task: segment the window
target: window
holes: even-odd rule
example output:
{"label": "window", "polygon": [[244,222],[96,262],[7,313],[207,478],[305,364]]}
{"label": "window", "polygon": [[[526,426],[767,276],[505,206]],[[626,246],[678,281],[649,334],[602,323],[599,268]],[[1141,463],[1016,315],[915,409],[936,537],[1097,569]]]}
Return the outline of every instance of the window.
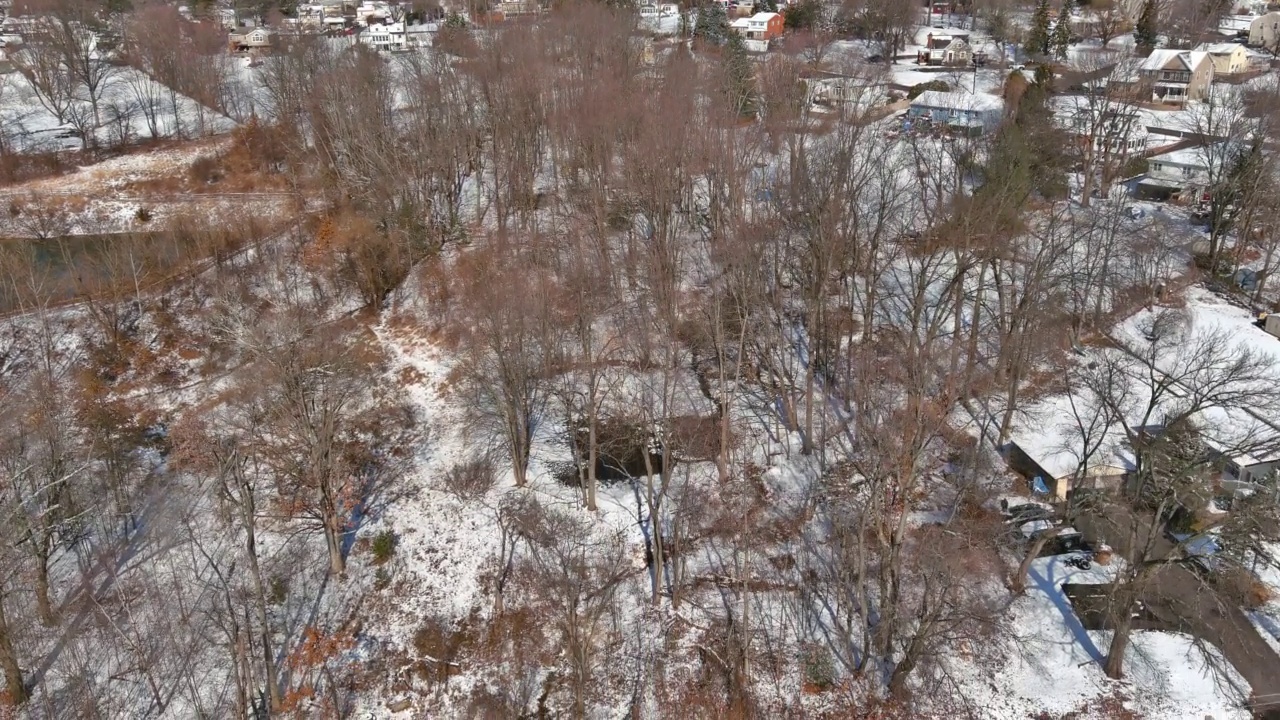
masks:
{"label": "window", "polygon": [[1163,170],[1163,165],[1160,163],[1151,163],[1151,170],[1154,172],[1158,172]]}

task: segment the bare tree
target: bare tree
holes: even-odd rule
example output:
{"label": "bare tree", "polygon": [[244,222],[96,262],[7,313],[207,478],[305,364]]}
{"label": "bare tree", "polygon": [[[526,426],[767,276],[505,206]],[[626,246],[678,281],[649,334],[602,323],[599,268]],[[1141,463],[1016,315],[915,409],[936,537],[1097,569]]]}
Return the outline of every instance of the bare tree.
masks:
{"label": "bare tree", "polygon": [[265,392],[258,398],[259,410],[270,421],[272,429],[262,460],[273,471],[284,507],[292,515],[302,515],[319,526],[325,540],[331,573],[341,575],[345,572],[349,516],[369,490],[371,466],[360,462],[362,444],[355,438],[357,414],[363,409],[379,359],[347,341],[314,331],[260,356]]}
{"label": "bare tree", "polygon": [[[1133,455],[1135,469],[1126,489],[1127,505],[1109,510],[1104,530],[1128,559],[1112,587],[1112,622],[1114,630],[1105,669],[1109,677],[1121,677],[1132,628],[1132,609],[1160,570],[1188,557],[1190,537],[1169,543],[1161,530],[1174,512],[1180,508],[1194,512],[1210,500],[1210,475],[1233,458],[1245,454],[1264,455],[1280,446],[1274,428],[1261,418],[1280,406],[1272,358],[1235,343],[1221,330],[1196,330],[1178,311],[1159,308],[1141,317],[1122,347],[1100,352],[1095,364],[1084,376],[1083,382],[1106,408],[1107,423],[1102,432],[1118,431]],[[1246,529],[1267,527],[1267,518],[1243,513],[1231,522],[1246,535],[1234,538],[1237,550],[1252,537]]]}
{"label": "bare tree", "polygon": [[588,522],[572,513],[531,502],[520,520],[519,531],[528,545],[521,562],[537,572],[538,581],[534,588],[554,608],[555,626],[559,632],[568,661],[573,695],[571,717],[578,718],[588,717],[588,692],[595,682],[599,645],[608,629],[605,621],[614,609],[614,599],[621,585],[630,573],[624,541],[620,534],[599,532]]}
{"label": "bare tree", "polygon": [[230,509],[229,516],[243,538],[243,558],[251,575],[253,604],[262,669],[271,712],[279,712],[282,702],[282,691],[277,665],[277,648],[274,640],[275,632],[268,615],[267,583],[260,563],[259,538],[259,479],[264,475],[263,458],[255,449],[268,431],[257,424],[252,411],[235,420],[248,424],[240,427],[230,424],[224,428],[197,420],[181,428],[175,444],[178,450],[176,459],[179,467],[212,475],[216,480],[215,488],[219,502]]}
{"label": "bare tree", "polygon": [[457,275],[461,278],[460,319],[468,329],[463,339],[463,359],[459,369],[474,428],[499,440],[510,461],[517,487],[526,483],[534,436],[546,410],[552,388],[547,374],[561,348],[554,338],[545,300],[551,295],[537,286],[550,281],[547,273],[532,272],[532,265],[521,262],[532,258],[497,238],[492,247],[484,248],[464,259]]}
{"label": "bare tree", "polygon": [[69,108],[75,101],[75,85],[69,71],[64,65],[64,60],[60,51],[53,46],[37,42],[25,46],[18,52],[12,54],[11,58],[15,66],[26,78],[40,104],[53,115],[59,124],[67,122]]}
{"label": "bare tree", "polygon": [[[91,109],[95,127],[101,124],[100,104],[105,86],[116,71],[99,48],[99,43],[106,26],[99,7],[89,0],[29,0],[14,11],[34,16],[34,30],[26,40],[30,44],[45,46],[60,56],[63,69],[76,84],[78,89],[82,88]],[[86,136],[86,141],[92,144],[92,139]]]}

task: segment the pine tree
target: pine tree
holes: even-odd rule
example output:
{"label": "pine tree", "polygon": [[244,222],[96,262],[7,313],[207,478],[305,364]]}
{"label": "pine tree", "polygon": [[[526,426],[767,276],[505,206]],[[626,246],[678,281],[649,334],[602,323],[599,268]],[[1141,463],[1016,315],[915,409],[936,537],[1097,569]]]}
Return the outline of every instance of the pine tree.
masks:
{"label": "pine tree", "polygon": [[1050,40],[1050,48],[1054,56],[1065,61],[1067,56],[1071,37],[1071,26],[1070,21],[1072,4],[1071,0],[1065,0],[1061,9]]}
{"label": "pine tree", "polygon": [[756,113],[756,94],[753,65],[742,39],[737,33],[730,33],[722,56],[725,90],[729,103],[741,117],[753,117]]}
{"label": "pine tree", "polygon": [[1157,31],[1157,13],[1155,0],[1146,0],[1142,8],[1133,33],[1137,49],[1139,55],[1144,56],[1148,55],[1155,49],[1158,38]]}
{"label": "pine tree", "polygon": [[778,12],[778,8],[776,0],[755,0],[753,7],[753,13],[768,12]]}
{"label": "pine tree", "polygon": [[726,11],[722,4],[713,0],[705,4],[699,9],[693,33],[695,38],[700,38],[717,45],[724,43],[728,32],[728,21]]}
{"label": "pine tree", "polygon": [[1042,55],[1048,53],[1050,41],[1050,35],[1049,0],[1039,0],[1032,17],[1030,30],[1024,45],[1026,52],[1033,55]]}

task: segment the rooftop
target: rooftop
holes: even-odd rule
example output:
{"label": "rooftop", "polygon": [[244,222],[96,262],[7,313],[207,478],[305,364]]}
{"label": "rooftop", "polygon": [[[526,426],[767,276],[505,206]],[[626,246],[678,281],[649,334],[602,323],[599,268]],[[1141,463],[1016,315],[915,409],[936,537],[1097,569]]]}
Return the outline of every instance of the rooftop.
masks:
{"label": "rooftop", "polygon": [[1195,48],[1195,51],[1207,53],[1213,55],[1225,55],[1233,53],[1245,46],[1239,43],[1203,43]]}
{"label": "rooftop", "polygon": [[914,107],[941,108],[955,110],[982,111],[996,111],[1003,110],[1004,106],[1003,98],[992,95],[930,90],[922,93],[910,103]]}
{"label": "rooftop", "polygon": [[1173,49],[1157,49],[1141,62],[1140,69],[1150,71],[1168,69],[1170,65],[1176,61],[1185,70],[1192,71],[1208,58],[1209,53],[1200,51],[1189,51]]}

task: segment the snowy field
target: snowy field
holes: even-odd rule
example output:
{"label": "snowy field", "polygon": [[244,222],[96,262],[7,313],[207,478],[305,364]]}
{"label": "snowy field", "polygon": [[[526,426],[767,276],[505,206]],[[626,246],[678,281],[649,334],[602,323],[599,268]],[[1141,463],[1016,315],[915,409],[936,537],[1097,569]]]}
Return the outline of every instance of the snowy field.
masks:
{"label": "snowy field", "polygon": [[[155,137],[193,137],[229,132],[236,124],[233,120],[189,98],[173,92],[131,67],[116,67],[104,83],[99,102],[100,123],[95,132],[95,138],[101,146],[113,146]],[[74,100],[64,112],[61,120],[41,100],[25,76],[17,71],[0,75],[0,124],[15,150],[33,152],[78,149],[84,144],[74,133],[76,116],[87,118],[87,124],[92,125],[92,110],[87,99]]]}

